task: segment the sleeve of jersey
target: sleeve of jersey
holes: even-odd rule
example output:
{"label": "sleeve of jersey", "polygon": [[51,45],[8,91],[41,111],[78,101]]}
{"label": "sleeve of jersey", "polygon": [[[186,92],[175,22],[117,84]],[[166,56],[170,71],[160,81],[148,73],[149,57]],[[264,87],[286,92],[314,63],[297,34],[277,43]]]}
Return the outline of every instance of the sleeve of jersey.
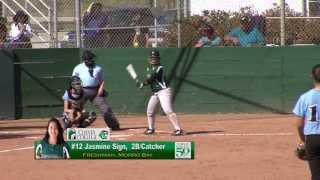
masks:
{"label": "sleeve of jersey", "polygon": [[67,89],[62,97],[63,100],[65,101],[69,100],[69,97],[68,96]]}
{"label": "sleeve of jersey", "polygon": [[36,148],[35,153],[35,158],[37,159],[41,159],[42,151],[42,147],[41,143],[39,143]]}
{"label": "sleeve of jersey", "polygon": [[304,99],[302,95],[297,102],[293,110],[293,113],[298,116],[304,118],[305,116],[305,114],[306,108],[304,104]]}
{"label": "sleeve of jersey", "polygon": [[73,69],[72,76],[79,76],[78,70],[78,66],[77,66]]}
{"label": "sleeve of jersey", "polygon": [[63,158],[66,159],[70,159],[69,149],[65,146],[63,146]]}
{"label": "sleeve of jersey", "polygon": [[98,77],[98,79],[101,84],[102,80],[103,82],[105,78],[104,77],[105,75],[103,70],[102,69],[101,67],[99,70]]}

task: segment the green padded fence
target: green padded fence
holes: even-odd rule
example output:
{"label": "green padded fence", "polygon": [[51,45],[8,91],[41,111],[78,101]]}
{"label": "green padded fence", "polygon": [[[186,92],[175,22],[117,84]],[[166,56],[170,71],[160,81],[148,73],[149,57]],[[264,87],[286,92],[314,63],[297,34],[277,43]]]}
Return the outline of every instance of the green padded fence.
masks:
{"label": "green padded fence", "polygon": [[[320,47],[251,48],[192,48],[180,49],[174,48],[160,49],[162,63],[165,67],[167,76],[175,93],[173,98],[176,111],[182,113],[214,113],[218,112],[225,113],[229,112],[238,113],[272,112],[281,113],[290,113],[293,105],[300,94],[313,86],[309,75],[311,67],[319,62]],[[82,49],[25,49],[16,51],[15,65],[17,70],[15,80],[20,86],[15,95],[22,98],[18,101],[20,109],[16,113],[18,118],[41,117],[60,115],[62,111],[62,104],[61,97],[67,86],[68,78],[71,74],[74,67],[80,60]],[[149,49],[132,49],[91,49],[97,56],[97,62],[105,69],[106,88],[109,92],[109,102],[116,113],[124,114],[131,113],[144,113],[150,93],[149,87],[140,90],[136,89],[134,81],[129,76],[125,68],[129,63],[133,64],[141,80],[144,75]]]}

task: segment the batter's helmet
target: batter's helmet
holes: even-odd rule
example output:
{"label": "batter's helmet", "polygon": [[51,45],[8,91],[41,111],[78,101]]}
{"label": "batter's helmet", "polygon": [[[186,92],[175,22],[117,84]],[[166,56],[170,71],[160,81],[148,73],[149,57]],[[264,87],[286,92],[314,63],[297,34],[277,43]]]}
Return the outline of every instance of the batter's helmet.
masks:
{"label": "batter's helmet", "polygon": [[158,50],[156,49],[152,49],[150,52],[149,58],[150,64],[159,64],[160,62],[160,54]]}
{"label": "batter's helmet", "polygon": [[152,49],[150,52],[150,58],[160,58],[160,54],[158,50],[156,49]]}

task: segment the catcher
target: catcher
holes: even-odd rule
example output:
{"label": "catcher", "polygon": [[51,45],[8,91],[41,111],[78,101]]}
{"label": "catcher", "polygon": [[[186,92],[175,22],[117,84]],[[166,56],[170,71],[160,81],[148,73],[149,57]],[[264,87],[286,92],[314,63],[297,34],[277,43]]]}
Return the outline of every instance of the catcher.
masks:
{"label": "catcher", "polygon": [[296,116],[298,134],[301,142],[297,148],[296,153],[300,159],[307,160],[311,172],[312,180],[320,180],[320,113],[319,115],[320,109],[320,64],[316,64],[312,69],[312,75],[314,86],[315,87],[301,95],[294,108],[293,112]]}
{"label": "catcher", "polygon": [[94,112],[85,112],[84,107],[85,102],[84,93],[82,85],[82,82],[80,78],[76,76],[72,76],[69,83],[69,87],[65,92],[63,96],[64,104],[64,110],[63,117],[64,129],[70,128],[74,125],[75,125],[80,128],[84,128],[88,126],[94,122],[96,118],[96,113]]}

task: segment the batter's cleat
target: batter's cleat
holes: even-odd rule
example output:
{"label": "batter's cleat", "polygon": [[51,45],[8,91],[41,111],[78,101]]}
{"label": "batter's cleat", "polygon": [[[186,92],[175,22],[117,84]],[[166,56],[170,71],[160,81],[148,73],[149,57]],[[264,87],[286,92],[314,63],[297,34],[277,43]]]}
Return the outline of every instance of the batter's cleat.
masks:
{"label": "batter's cleat", "polygon": [[177,130],[175,130],[172,134],[172,136],[183,136],[184,135],[184,131],[181,129]]}
{"label": "batter's cleat", "polygon": [[155,131],[156,130],[147,128],[144,132],[145,135],[151,135],[155,133]]}

